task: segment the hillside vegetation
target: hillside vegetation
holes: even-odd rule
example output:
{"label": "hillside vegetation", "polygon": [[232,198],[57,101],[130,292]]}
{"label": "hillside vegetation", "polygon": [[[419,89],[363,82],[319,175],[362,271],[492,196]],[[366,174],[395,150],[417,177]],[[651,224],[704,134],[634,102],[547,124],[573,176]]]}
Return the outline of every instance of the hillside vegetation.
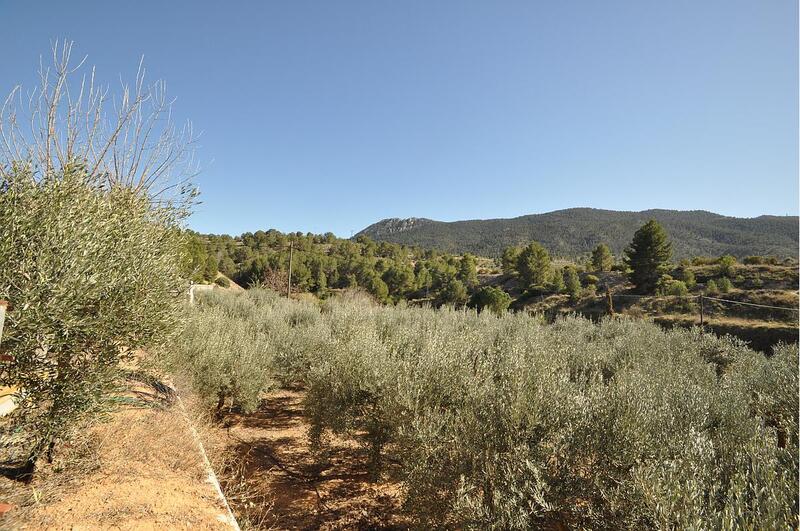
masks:
{"label": "hillside vegetation", "polygon": [[496,257],[507,247],[537,240],[556,256],[574,257],[587,253],[600,243],[606,243],[616,255],[621,253],[637,229],[650,218],[661,223],[673,239],[675,258],[684,258],[704,255],[713,256],[728,254],[738,257],[757,255],[798,256],[798,216],[761,216],[754,218],[734,218],[703,211],[650,210],[639,212],[626,212],[584,208],[575,208],[508,219],[497,219],[444,222],[415,218],[405,220],[385,219],[358,232],[375,240],[392,242],[455,253],[467,252],[483,256]]}
{"label": "hillside vegetation", "polygon": [[[550,324],[521,312],[497,317],[489,313],[380,306],[358,299],[333,298],[320,304],[293,302],[264,290],[203,294],[182,340],[164,354],[171,367],[185,373],[219,419],[255,410],[264,392],[279,386],[305,389],[304,412],[320,464],[304,480],[313,486],[322,469],[335,474],[340,462],[329,444],[333,436],[344,437],[364,448],[363,458],[373,482],[400,481],[403,504],[397,508],[414,528],[519,529],[560,527],[598,529],[787,529],[796,526],[798,481],[797,347],[781,346],[768,358],[729,338],[720,338],[697,329],[665,331],[652,323],[618,317],[594,322],[569,316]],[[279,463],[289,476],[299,473]]]}

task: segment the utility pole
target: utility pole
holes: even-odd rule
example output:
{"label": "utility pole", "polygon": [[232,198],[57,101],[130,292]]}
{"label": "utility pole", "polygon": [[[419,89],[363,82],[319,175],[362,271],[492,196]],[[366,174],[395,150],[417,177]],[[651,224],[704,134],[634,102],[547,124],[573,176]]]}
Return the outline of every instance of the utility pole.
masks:
{"label": "utility pole", "polygon": [[293,256],[293,241],[290,241],[290,246],[289,267],[288,271],[287,294],[287,299],[290,299],[291,289],[292,264]]}

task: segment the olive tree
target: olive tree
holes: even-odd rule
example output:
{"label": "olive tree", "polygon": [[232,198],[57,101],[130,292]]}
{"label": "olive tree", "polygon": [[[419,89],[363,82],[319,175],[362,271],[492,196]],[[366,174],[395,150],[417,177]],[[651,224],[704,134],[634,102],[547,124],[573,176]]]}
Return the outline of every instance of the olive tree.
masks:
{"label": "olive tree", "polygon": [[0,297],[10,301],[13,308],[7,318],[2,347],[11,360],[2,366],[0,385],[17,386],[20,418],[35,434],[28,464],[32,463],[107,393],[119,360],[135,350],[161,343],[174,331],[186,282],[181,275],[186,245],[182,224],[196,195],[191,183],[191,136],[176,129],[170,118],[170,104],[160,83],[146,87],[141,67],[132,88],[124,87],[116,100],[95,82],[94,72],[73,83],[76,68],[70,63],[71,43],[54,47],[52,68],[42,70],[40,86],[25,99],[20,88],[15,89],[0,110],[0,209],[3,213],[0,240]]}

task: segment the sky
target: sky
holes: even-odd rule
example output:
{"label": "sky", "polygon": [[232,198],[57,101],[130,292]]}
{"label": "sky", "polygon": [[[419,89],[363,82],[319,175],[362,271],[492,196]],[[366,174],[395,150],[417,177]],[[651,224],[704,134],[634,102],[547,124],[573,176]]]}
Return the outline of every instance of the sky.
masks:
{"label": "sky", "polygon": [[102,80],[132,79],[142,55],[150,78],[165,79],[179,120],[189,119],[202,134],[198,147],[201,200],[188,225],[201,232],[237,234],[267,228],[348,236],[386,217],[425,217],[444,221],[517,216],[579,206],[631,211],[655,208],[711,211],[739,217],[798,214],[798,4],[789,0],[654,1],[388,1],[220,1],[52,2],[0,1],[0,94],[19,84],[32,89],[39,61],[57,38],[75,41],[74,55],[85,56]]}

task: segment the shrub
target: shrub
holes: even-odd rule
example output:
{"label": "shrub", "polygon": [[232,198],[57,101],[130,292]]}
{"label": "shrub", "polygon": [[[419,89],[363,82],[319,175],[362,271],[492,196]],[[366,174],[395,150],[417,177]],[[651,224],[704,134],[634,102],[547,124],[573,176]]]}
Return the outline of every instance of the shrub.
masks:
{"label": "shrub", "polygon": [[728,277],[733,277],[736,261],[736,260],[733,256],[729,255],[725,255],[720,257],[718,261],[717,274],[721,276]]}
{"label": "shrub", "polygon": [[732,289],[732,285],[731,280],[726,277],[721,277],[717,282],[717,287],[721,293],[727,293]]}
{"label": "shrub", "polygon": [[200,397],[213,407],[217,416],[221,415],[225,408],[252,411],[257,407],[261,393],[269,388],[272,380],[272,373],[267,371],[271,364],[270,353],[274,351],[269,344],[267,336],[259,331],[255,319],[243,319],[218,307],[205,307],[195,313],[188,322],[181,341],[168,350],[170,356],[167,360],[173,370],[181,370],[190,376],[193,385]]}
{"label": "shrub", "polygon": [[312,440],[324,450],[328,431],[364,443],[372,477],[380,478],[388,449],[403,487],[405,508],[416,528],[535,529],[568,522],[576,528],[661,529],[791,528],[797,518],[798,446],[796,345],[779,347],[771,358],[758,355],[733,338],[717,338],[698,329],[665,331],[652,323],[610,317],[597,323],[570,316],[551,323],[520,313],[494,318],[483,313],[367,305],[333,298],[317,308],[256,293],[236,297],[223,293],[203,297],[202,305],[225,299],[225,315],[252,321],[270,339],[261,346],[266,361],[288,337],[305,338],[315,329],[316,346],[302,349],[301,376],[308,390],[305,402]]}
{"label": "shrub", "polygon": [[715,280],[711,279],[706,284],[706,293],[713,295],[715,294],[719,294],[720,291],[718,286]]}
{"label": "shrub", "polygon": [[227,278],[223,276],[218,276],[214,281],[215,284],[223,288],[229,288],[231,284],[228,278]]}
{"label": "shrub", "polygon": [[490,286],[486,286],[477,291],[472,297],[469,305],[476,308],[480,311],[484,309],[488,309],[497,316],[501,315],[507,310],[511,303],[511,296],[500,288]]}
{"label": "shrub", "polygon": [[562,268],[553,268],[550,281],[549,288],[553,293],[561,293],[565,290],[564,275]]}
{"label": "shrub", "polygon": [[688,295],[688,289],[684,282],[679,280],[669,279],[660,286],[659,290],[659,294],[669,296],[684,296]]}
{"label": "shrub", "polygon": [[599,279],[597,276],[589,274],[584,277],[584,282],[587,284],[597,285],[599,281]]}
{"label": "shrub", "polygon": [[696,279],[694,273],[685,265],[678,268],[676,272],[676,278],[684,283],[689,290],[693,289],[696,285]]}
{"label": "shrub", "polygon": [[462,282],[454,278],[449,278],[438,292],[436,300],[438,305],[450,305],[458,308],[462,307],[468,302],[469,296],[467,291]]}
{"label": "shrub", "polygon": [[74,421],[92,409],[110,387],[115,366],[127,352],[161,343],[172,333],[177,322],[185,284],[181,277],[183,239],[173,209],[154,206],[148,198],[122,187],[105,188],[79,164],[73,163],[38,180],[28,171],[20,170],[0,180],[0,209],[3,213],[3,226],[0,235],[0,297],[11,301],[15,309],[8,314],[3,340],[4,349],[14,357],[0,375],[0,385],[17,386],[24,390],[19,396],[24,418],[35,420],[40,440],[34,455],[59,438]]}
{"label": "shrub", "polygon": [[719,258],[704,256],[696,256],[691,259],[692,265],[698,266],[718,264]]}

